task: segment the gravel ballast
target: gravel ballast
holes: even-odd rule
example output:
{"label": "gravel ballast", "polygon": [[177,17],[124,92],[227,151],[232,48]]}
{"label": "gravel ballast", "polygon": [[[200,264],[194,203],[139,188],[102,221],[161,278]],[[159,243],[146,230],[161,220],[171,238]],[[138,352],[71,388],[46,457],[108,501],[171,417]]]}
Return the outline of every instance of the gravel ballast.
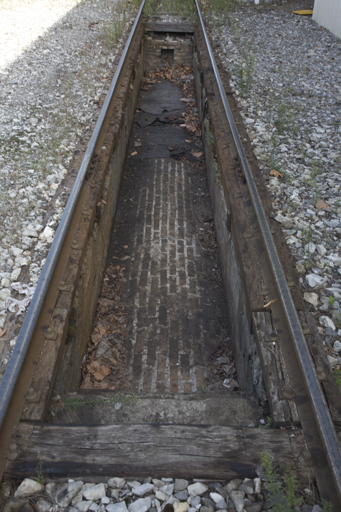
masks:
{"label": "gravel ballast", "polygon": [[291,252],[307,306],[316,318],[332,367],[340,365],[341,307],[341,65],[341,40],[315,23],[310,16],[300,16],[292,13],[300,4],[291,2],[280,6],[243,6],[232,11],[222,20],[221,16],[211,15],[210,28],[216,50],[225,68],[231,75],[230,83],[237,99],[254,151],[272,197],[274,218],[280,224]]}
{"label": "gravel ballast", "polygon": [[[124,14],[120,3],[120,14],[116,3],[112,0],[85,1],[69,0],[60,0],[50,3],[32,0],[24,3],[14,0],[0,6],[3,50],[0,59],[1,102],[0,125],[1,152],[0,161],[0,377],[3,374],[16,341],[16,330],[8,327],[8,318],[26,311],[39,278],[48,251],[59,223],[70,191],[61,184],[63,179],[68,173],[73,154],[82,135],[92,130],[100,110],[99,101],[109,88],[109,81],[124,45],[124,36],[129,30],[135,16],[131,8],[126,7]],[[123,35],[118,39],[117,21],[119,16]]]}

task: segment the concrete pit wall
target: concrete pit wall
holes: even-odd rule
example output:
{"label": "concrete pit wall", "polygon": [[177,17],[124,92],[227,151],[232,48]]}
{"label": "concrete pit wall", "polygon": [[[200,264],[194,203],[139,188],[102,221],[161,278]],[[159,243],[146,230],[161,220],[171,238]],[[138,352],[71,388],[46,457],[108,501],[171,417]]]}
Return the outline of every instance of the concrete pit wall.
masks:
{"label": "concrete pit wall", "polygon": [[207,106],[207,99],[204,78],[197,55],[195,52],[193,68],[195,84],[197,105],[200,117],[209,187],[214,215],[215,228],[217,236],[223,277],[228,309],[227,313],[229,318],[230,334],[233,345],[235,362],[240,388],[248,396],[257,398],[263,403],[267,401],[266,393],[263,381],[261,363],[256,342],[251,330],[250,322],[246,307],[247,300],[246,291],[241,278],[240,262],[237,256],[233,222],[227,206],[222,185],[219,167],[216,160],[214,144],[212,137],[209,116]]}
{"label": "concrete pit wall", "polygon": [[96,310],[97,302],[105,268],[108,248],[119,196],[120,186],[125,164],[127,150],[143,73],[143,51],[141,51],[134,68],[132,81],[126,85],[127,93],[127,100],[125,109],[119,121],[120,126],[118,141],[110,159],[107,173],[104,184],[101,200],[97,205],[96,216],[88,241],[73,304],[69,325],[69,331],[66,341],[61,366],[56,379],[54,394],[61,394],[76,390],[80,384],[82,362],[92,330]]}

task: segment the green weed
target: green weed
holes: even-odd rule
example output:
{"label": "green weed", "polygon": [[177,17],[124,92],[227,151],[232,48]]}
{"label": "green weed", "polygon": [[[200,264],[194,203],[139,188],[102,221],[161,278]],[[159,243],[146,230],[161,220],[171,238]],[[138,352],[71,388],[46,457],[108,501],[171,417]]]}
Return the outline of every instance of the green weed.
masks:
{"label": "green weed", "polygon": [[334,368],[333,371],[334,378],[338,387],[338,388],[341,394],[341,369],[338,369]]}
{"label": "green weed", "polygon": [[45,477],[44,479],[43,462],[43,457],[39,451],[37,455],[38,461],[38,466],[37,475],[37,479],[36,479],[39,484],[43,485],[44,483]]}
{"label": "green weed", "polygon": [[297,496],[297,492],[298,486],[295,474],[287,469],[283,481],[274,463],[273,459],[270,454],[266,452],[261,452],[261,463],[265,470],[267,481],[265,485],[268,495],[268,501],[271,506],[270,510],[273,512],[291,512],[297,509],[301,504],[302,498]]}
{"label": "green weed", "polygon": [[207,145],[215,144],[214,143],[214,137],[210,127],[210,124],[208,119],[205,119],[205,136]]}

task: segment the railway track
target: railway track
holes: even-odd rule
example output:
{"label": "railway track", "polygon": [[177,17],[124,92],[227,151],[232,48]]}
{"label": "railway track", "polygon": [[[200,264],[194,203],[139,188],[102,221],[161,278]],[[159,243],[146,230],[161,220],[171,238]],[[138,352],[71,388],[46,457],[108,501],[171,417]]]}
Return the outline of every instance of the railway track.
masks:
{"label": "railway track", "polygon": [[[52,477],[120,474],[126,476],[168,475],[186,478],[255,478],[263,449],[297,471],[303,482],[315,478],[321,497],[333,503],[334,511],[341,510],[341,463],[338,430],[341,426],[341,401],[313,319],[305,309],[300,290],[281,232],[272,218],[271,202],[223,69],[215,61],[198,5],[198,21],[181,23],[144,20],[142,3],[86,152],[75,155],[69,180],[72,191],[0,388],[1,454],[1,476],[19,479],[35,473],[37,452],[44,456],[44,471]],[[129,386],[107,385],[106,390],[78,388],[96,311],[110,306],[115,317],[120,310],[129,328],[124,332],[103,330],[118,359],[120,346],[127,346],[122,358],[127,364],[123,373]],[[145,71],[185,65],[188,80],[193,80],[213,214],[201,205],[207,195],[205,180],[197,169],[200,157],[197,128],[181,121],[186,118],[185,105],[194,103],[193,97],[182,98],[181,90],[163,78],[140,90]],[[221,316],[220,330],[228,329],[241,394],[217,391],[201,392],[209,371],[207,362],[223,345],[217,342],[215,323]],[[212,248],[204,238],[210,236],[213,217],[220,258],[225,305],[216,278],[208,277],[217,263]],[[257,424],[268,407],[275,429],[257,429]],[[103,279],[115,278],[112,295],[103,293]],[[107,372],[106,365],[98,365],[94,371]],[[197,222],[201,218],[206,227]]]}

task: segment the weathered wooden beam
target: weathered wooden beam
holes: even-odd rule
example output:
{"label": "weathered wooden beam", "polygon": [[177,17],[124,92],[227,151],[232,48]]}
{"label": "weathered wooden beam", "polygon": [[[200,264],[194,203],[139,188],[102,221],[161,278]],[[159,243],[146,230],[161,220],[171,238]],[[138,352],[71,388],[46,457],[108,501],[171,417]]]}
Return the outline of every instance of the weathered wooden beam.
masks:
{"label": "weathered wooden beam", "polygon": [[37,469],[38,463],[37,454],[39,453],[43,461],[43,471],[51,477],[116,475],[142,477],[152,475],[156,477],[164,475],[191,478],[223,479],[255,477],[260,464],[260,453],[265,450],[286,467],[294,468],[301,479],[306,480],[309,474],[297,461],[298,454],[306,448],[301,430],[295,429],[286,430],[192,425],[163,425],[157,424],[93,426],[36,424],[22,423],[17,430],[16,441],[21,451],[20,457],[16,460],[7,462],[5,477],[20,478],[32,475]]}

